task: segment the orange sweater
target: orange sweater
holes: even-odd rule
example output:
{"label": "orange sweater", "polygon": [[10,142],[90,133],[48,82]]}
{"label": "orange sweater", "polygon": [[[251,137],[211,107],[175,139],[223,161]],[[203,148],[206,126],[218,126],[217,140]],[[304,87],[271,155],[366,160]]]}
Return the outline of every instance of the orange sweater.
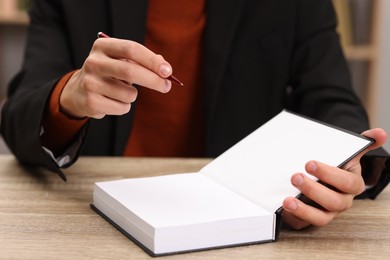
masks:
{"label": "orange sweater", "polygon": [[[124,156],[167,156],[172,157],[185,156],[190,157],[203,155],[203,105],[201,79],[201,47],[202,35],[205,23],[205,0],[182,1],[174,0],[149,0],[149,4],[145,45],[154,52],[162,55],[172,65],[175,75],[186,85],[182,86],[174,85],[169,94],[164,94],[140,87],[137,99],[137,103],[131,135],[130,135],[124,152]],[[42,138],[44,145],[54,151],[61,152],[73,139],[87,120],[76,120],[69,118],[62,114],[59,108],[59,96],[71,74],[68,74],[58,83],[51,97],[48,111],[45,116],[44,123],[45,133]]]}

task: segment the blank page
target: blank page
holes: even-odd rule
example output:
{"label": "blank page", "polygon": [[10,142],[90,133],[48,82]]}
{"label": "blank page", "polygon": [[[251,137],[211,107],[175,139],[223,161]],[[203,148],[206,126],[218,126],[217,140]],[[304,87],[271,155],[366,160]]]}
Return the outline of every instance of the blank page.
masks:
{"label": "blank page", "polygon": [[288,196],[296,196],[300,193],[290,182],[291,175],[298,172],[305,173],[303,165],[310,160],[317,160],[333,166],[339,166],[369,145],[372,141],[359,135],[346,132],[285,111],[282,112],[262,126],[200,170],[203,174],[226,186],[271,211],[275,211],[281,206],[284,199]]}

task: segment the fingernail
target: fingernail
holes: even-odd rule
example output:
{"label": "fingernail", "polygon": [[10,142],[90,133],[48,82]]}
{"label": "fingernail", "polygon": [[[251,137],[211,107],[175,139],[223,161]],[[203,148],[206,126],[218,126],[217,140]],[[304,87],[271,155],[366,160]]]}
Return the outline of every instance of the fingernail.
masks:
{"label": "fingernail", "polygon": [[170,91],[172,84],[169,80],[165,80],[165,85],[163,91],[166,93]]}
{"label": "fingernail", "polygon": [[307,163],[306,168],[306,169],[308,173],[312,173],[316,171],[317,167],[317,164],[315,162],[311,161]]}
{"label": "fingernail", "polygon": [[171,73],[171,67],[169,65],[165,64],[164,64],[160,66],[160,73],[165,77],[169,76]]}
{"label": "fingernail", "polygon": [[294,186],[298,186],[302,185],[302,184],[304,181],[303,176],[299,174],[297,175],[295,175],[292,180],[292,182]]}
{"label": "fingernail", "polygon": [[290,201],[290,202],[286,204],[286,209],[293,211],[297,209],[298,207],[297,203],[293,200]]}

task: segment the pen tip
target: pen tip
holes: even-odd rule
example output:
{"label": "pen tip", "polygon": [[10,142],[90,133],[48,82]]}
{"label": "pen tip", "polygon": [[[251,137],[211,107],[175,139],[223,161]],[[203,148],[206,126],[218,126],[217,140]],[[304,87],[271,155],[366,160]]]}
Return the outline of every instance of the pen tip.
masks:
{"label": "pen tip", "polygon": [[181,81],[171,74],[168,78],[169,80],[181,86],[185,86],[184,85]]}

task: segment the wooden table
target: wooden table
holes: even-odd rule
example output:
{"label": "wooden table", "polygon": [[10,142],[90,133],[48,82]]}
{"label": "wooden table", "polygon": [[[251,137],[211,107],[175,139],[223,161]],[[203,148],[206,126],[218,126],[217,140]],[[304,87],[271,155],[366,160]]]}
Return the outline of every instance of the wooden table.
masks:
{"label": "wooden table", "polygon": [[[0,155],[0,259],[150,259],[148,255],[90,209],[93,185],[97,181],[144,176],[150,176],[182,172],[197,171],[209,161],[205,159],[165,159],[89,157],[82,158],[73,166],[65,171],[69,181],[65,183],[52,173],[22,168],[11,155]],[[310,227],[302,231],[283,230],[277,243],[272,243],[215,250],[164,257],[163,259],[306,259],[358,259],[362,258],[375,259],[388,259],[390,252],[390,188],[387,188],[375,201],[367,200],[355,201],[353,208],[343,214],[328,226],[321,228]]]}

